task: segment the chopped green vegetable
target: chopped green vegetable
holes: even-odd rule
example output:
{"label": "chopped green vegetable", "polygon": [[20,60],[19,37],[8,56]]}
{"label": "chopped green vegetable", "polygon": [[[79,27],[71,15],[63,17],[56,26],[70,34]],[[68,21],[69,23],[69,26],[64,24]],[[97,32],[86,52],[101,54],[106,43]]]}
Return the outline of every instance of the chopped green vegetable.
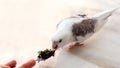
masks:
{"label": "chopped green vegetable", "polygon": [[39,63],[40,59],[45,60],[51,57],[52,56],[54,56],[55,50],[47,49],[43,51],[38,51],[38,59],[37,59]]}

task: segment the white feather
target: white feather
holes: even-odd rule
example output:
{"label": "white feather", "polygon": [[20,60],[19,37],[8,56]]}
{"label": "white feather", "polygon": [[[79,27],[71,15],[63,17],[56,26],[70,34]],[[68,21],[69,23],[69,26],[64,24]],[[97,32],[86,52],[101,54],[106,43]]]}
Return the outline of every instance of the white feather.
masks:
{"label": "white feather", "polygon": [[[64,40],[60,43],[58,43],[58,47],[61,47],[71,42],[75,41],[74,36],[73,38],[72,28],[73,24],[82,22],[84,19],[87,19],[85,18],[83,18],[79,16],[75,16],[77,17],[71,17],[63,19],[59,24],[58,23],[57,29],[55,33],[52,38],[52,42],[56,41],[60,41],[58,40],[60,39]],[[95,27],[95,31],[97,31],[106,23],[109,16],[111,16],[112,13],[117,9],[119,8],[113,8],[115,9],[108,10],[98,14],[90,18],[92,18],[97,19],[97,23]],[[95,33],[90,33],[88,34],[84,37],[80,36],[76,37],[78,38],[78,41],[83,42],[84,41],[93,35]]]}
{"label": "white feather", "polygon": [[118,8],[115,8],[105,11],[102,12],[93,16],[93,18],[97,19],[98,20],[95,31],[99,31],[100,28],[106,23],[108,19],[112,14],[114,12],[119,8],[120,8],[120,7],[116,7]]}

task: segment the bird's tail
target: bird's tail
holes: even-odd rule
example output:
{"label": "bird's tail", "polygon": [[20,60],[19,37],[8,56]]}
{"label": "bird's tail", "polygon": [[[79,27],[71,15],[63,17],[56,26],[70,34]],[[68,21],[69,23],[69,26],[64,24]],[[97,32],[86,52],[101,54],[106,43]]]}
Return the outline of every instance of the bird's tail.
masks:
{"label": "bird's tail", "polygon": [[113,12],[119,8],[120,8],[120,6],[116,8],[115,8],[105,11],[102,12],[92,17],[95,18],[97,20],[96,27],[96,31],[98,31],[107,21],[107,19],[111,16]]}
{"label": "bird's tail", "polygon": [[116,8],[115,8],[105,11],[102,12],[94,16],[92,16],[100,20],[104,20],[108,18],[108,17],[112,15],[113,12],[119,8],[120,8],[120,6]]}

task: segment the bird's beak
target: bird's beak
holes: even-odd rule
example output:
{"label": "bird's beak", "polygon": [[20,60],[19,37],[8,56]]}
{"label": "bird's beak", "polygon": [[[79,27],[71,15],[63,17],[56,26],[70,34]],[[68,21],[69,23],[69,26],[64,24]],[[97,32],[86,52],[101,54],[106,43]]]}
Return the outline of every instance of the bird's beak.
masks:
{"label": "bird's beak", "polygon": [[52,44],[52,48],[56,50],[58,47],[57,43],[53,42]]}

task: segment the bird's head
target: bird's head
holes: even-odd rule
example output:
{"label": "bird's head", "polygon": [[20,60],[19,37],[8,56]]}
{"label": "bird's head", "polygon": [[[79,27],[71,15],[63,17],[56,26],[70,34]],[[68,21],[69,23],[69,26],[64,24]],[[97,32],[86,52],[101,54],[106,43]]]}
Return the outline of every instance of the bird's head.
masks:
{"label": "bird's head", "polygon": [[52,48],[56,50],[57,49],[64,46],[65,45],[70,42],[71,42],[72,38],[71,40],[71,36],[69,32],[64,32],[60,31],[58,32],[57,32],[53,35],[51,41],[52,39]]}

